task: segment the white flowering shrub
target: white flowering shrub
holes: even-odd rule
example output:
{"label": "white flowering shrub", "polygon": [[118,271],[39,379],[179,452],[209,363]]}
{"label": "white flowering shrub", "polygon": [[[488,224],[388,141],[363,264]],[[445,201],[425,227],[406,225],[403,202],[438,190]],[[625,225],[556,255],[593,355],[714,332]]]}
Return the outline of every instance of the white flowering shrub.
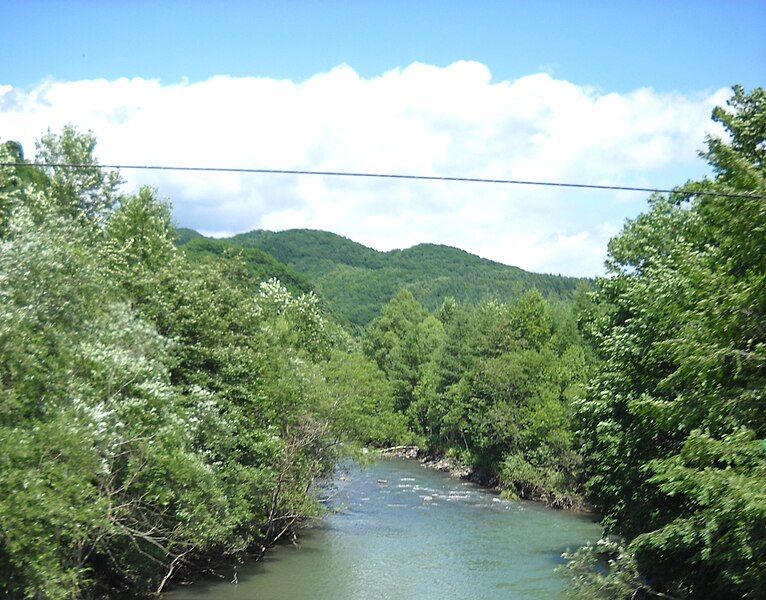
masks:
{"label": "white flowering shrub", "polygon": [[266,326],[277,332],[288,345],[305,352],[314,359],[328,356],[331,341],[327,326],[318,306],[318,299],[313,292],[295,297],[277,279],[273,278],[260,284],[256,300],[257,309]]}
{"label": "white flowering shrub", "polygon": [[[190,549],[224,541],[234,527],[218,471],[193,444],[188,431],[214,428],[215,413],[211,409],[191,415],[183,410],[183,400],[170,384],[168,343],[121,299],[115,284],[107,278],[99,247],[92,245],[92,236],[75,221],[46,205],[44,196],[34,207],[36,214],[22,203],[12,206],[0,245],[0,528],[6,534],[0,547],[0,594],[48,598],[67,598],[83,595],[92,575],[88,560],[102,555],[108,572],[125,586],[141,589],[156,585],[158,566]],[[15,190],[1,195],[7,207],[21,196]],[[33,190],[24,196],[28,199],[41,194]]]}

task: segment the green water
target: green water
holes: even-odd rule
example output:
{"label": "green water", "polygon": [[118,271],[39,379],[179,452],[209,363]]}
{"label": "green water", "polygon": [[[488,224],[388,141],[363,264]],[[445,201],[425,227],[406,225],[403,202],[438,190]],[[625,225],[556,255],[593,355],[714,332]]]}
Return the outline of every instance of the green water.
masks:
{"label": "green water", "polygon": [[269,551],[263,561],[238,568],[238,584],[230,584],[231,574],[223,581],[197,583],[168,593],[167,600],[274,600],[416,599],[487,598],[547,599],[561,597],[567,580],[554,572],[563,551],[599,537],[601,528],[586,516],[547,509],[536,503],[508,502],[483,489],[421,466],[415,461],[384,459],[365,469],[354,466],[338,480],[335,503],[345,507],[302,535],[298,547],[287,544]]}

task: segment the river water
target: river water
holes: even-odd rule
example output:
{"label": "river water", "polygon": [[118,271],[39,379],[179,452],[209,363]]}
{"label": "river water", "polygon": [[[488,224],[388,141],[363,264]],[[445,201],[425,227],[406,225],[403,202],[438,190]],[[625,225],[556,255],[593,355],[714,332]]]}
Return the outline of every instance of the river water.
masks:
{"label": "river water", "polygon": [[339,509],[299,537],[298,547],[288,544],[270,550],[262,561],[238,567],[238,584],[229,583],[230,575],[224,580],[202,581],[166,594],[167,600],[263,600],[496,599],[546,599],[562,597],[567,581],[553,569],[562,562],[560,553],[598,538],[602,529],[588,516],[548,509],[536,503],[504,501],[491,492],[424,467],[415,461],[382,458],[367,468],[352,466],[336,480],[337,495],[332,503]]}

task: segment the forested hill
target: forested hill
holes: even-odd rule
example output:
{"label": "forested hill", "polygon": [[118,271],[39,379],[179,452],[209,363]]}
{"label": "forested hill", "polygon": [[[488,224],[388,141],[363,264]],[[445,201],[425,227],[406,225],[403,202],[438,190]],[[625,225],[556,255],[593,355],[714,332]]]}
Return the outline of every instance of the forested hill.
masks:
{"label": "forested hill", "polygon": [[251,285],[275,277],[290,291],[298,294],[316,291],[308,279],[292,268],[281,262],[268,253],[256,247],[240,247],[232,245],[229,240],[214,239],[205,237],[192,229],[178,229],[177,233],[176,246],[182,246],[189,260],[194,263],[200,263],[207,258],[218,259],[229,253],[236,253],[241,259],[248,276],[248,280]]}
{"label": "forested hill", "polygon": [[[362,326],[379,315],[380,308],[402,288],[406,288],[427,308],[433,310],[449,295],[462,302],[474,303],[488,297],[507,299],[519,296],[524,291],[536,287],[545,297],[568,298],[579,284],[588,279],[533,273],[485,259],[456,248],[442,245],[422,244],[403,250],[380,252],[330,232],[300,229],[277,232],[259,230],[237,235],[217,243],[262,250],[309,279],[327,303],[332,313],[341,321]],[[179,244],[194,250],[207,239],[192,230],[180,229]]]}

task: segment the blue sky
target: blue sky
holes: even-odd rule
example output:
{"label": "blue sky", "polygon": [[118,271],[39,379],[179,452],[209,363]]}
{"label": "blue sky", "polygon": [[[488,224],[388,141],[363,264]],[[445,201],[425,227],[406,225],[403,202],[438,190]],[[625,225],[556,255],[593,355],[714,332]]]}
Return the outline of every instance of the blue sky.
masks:
{"label": "blue sky", "polygon": [[458,60],[476,60],[489,66],[497,79],[512,79],[543,69],[562,79],[617,92],[648,85],[658,90],[692,91],[741,83],[749,88],[766,80],[766,4],[763,0],[623,1],[419,2],[392,0],[384,2],[262,1],[258,2],[66,1],[4,1],[0,7],[0,37],[4,57],[0,64],[0,82],[27,87],[48,76],[60,79],[146,77],[171,82],[187,76],[192,82],[217,74],[302,79],[345,62],[365,77],[416,61],[443,66]]}
{"label": "blue sky", "polygon": [[[708,119],[713,106],[726,100],[728,87],[737,82],[749,88],[766,83],[766,1],[690,2],[112,2],[2,2],[0,10],[0,139],[20,139],[31,156],[39,134],[69,122],[96,134],[101,162],[143,163],[394,172],[670,187],[707,172],[697,155],[708,133],[719,133]],[[601,273],[608,239],[646,206],[646,195],[481,186],[250,176],[169,174],[125,172],[128,191],[146,183],[173,201],[176,223],[220,236],[256,228],[312,227],[331,230],[382,250],[423,242],[445,243],[531,270],[587,275]]]}

